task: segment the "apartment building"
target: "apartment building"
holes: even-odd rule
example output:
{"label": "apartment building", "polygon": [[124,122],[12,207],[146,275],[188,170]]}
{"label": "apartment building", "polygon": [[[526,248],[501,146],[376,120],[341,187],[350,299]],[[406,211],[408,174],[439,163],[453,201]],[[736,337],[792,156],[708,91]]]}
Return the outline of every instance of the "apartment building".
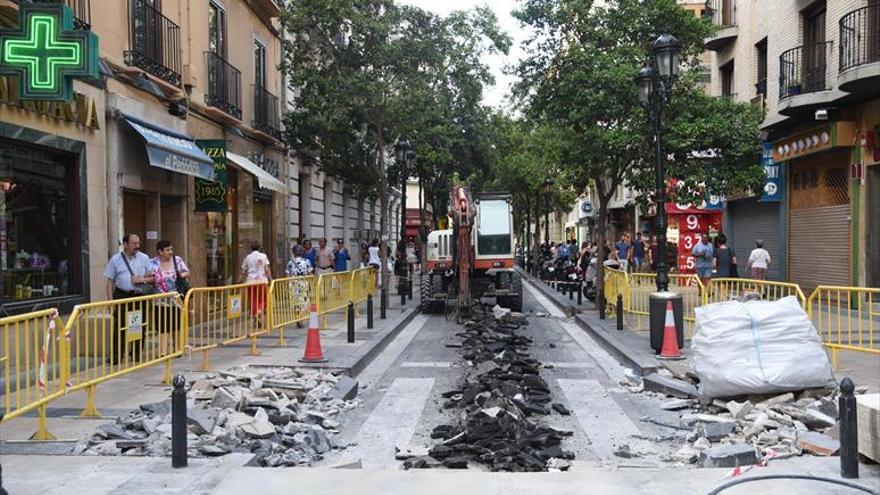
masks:
{"label": "apartment building", "polygon": [[769,175],[764,190],[729,198],[725,205],[725,230],[741,257],[750,251],[756,239],[763,239],[774,258],[770,277],[795,282],[808,290],[819,284],[880,286],[880,128],[880,2],[873,0],[798,0],[771,2],[755,0],[710,0],[707,14],[720,29],[705,44],[712,53],[712,94],[751,103],[764,109],[764,163]]}
{"label": "apartment building", "polygon": [[[287,104],[287,87],[277,67],[281,57],[280,2],[276,0],[0,0],[0,27],[10,38],[23,40],[0,68],[0,310],[7,313],[52,306],[68,311],[76,303],[107,298],[102,272],[107,259],[118,250],[124,233],[139,233],[142,250],[153,257],[157,241],[168,238],[190,267],[194,286],[227,284],[237,280],[241,261],[255,240],[269,256],[275,275],[282,274],[292,243],[303,238],[343,238],[353,242],[379,236],[379,202],[351,198],[343,182],[325,177],[315,159],[301,157],[284,145],[281,115]],[[52,72],[48,47],[25,53],[31,42],[51,44],[59,40],[76,42],[76,66]],[[389,219],[399,218],[399,201],[391,205]],[[34,56],[40,62],[31,67],[20,57]],[[50,82],[55,93],[44,91]],[[388,230],[397,233],[396,222]]]}

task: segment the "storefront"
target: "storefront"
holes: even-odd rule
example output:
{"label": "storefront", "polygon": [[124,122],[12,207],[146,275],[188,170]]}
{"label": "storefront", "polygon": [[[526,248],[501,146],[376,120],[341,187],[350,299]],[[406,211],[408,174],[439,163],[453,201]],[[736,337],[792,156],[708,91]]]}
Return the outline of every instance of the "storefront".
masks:
{"label": "storefront", "polygon": [[55,307],[68,312],[73,305],[104,295],[101,288],[94,294],[94,287],[102,287],[100,277],[89,277],[97,264],[103,264],[106,247],[106,194],[97,192],[105,190],[104,169],[103,99],[100,89],[77,82],[70,100],[48,101],[20,100],[16,80],[0,76],[0,276],[2,283],[0,294],[0,315],[25,312],[41,308]]}
{"label": "storefront", "polygon": [[761,202],[758,197],[742,198],[726,202],[726,218],[728,227],[726,233],[728,244],[734,251],[737,258],[740,276],[744,277],[748,275],[745,270],[748,258],[752,250],[756,248],[756,240],[764,240],[764,248],[769,252],[772,260],[767,274],[768,280],[781,281],[785,280],[785,249],[781,215],[781,204],[776,202]]}
{"label": "storefront", "polygon": [[854,122],[840,121],[794,134],[773,144],[774,161],[788,161],[788,263],[789,281],[799,284],[806,294],[818,285],[849,285],[851,281],[852,236],[849,182],[850,167],[856,130]]}

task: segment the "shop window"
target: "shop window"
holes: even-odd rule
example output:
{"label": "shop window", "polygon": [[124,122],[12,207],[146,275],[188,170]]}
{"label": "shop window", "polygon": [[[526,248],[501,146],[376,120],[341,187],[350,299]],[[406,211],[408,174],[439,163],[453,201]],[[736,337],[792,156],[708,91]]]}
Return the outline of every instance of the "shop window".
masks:
{"label": "shop window", "polygon": [[72,295],[81,293],[79,229],[78,179],[76,159],[73,155],[0,139],[0,271],[2,275],[2,305],[25,301]]}

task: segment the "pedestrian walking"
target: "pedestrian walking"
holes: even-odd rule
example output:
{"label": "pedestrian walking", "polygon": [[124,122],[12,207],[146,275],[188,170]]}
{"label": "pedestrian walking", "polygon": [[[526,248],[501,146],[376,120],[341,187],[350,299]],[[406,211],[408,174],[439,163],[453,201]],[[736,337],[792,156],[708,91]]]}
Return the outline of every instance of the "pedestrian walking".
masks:
{"label": "pedestrian walking", "polygon": [[701,280],[704,287],[708,285],[712,277],[712,269],[714,257],[714,249],[710,241],[708,233],[701,234],[701,241],[693,248],[691,253],[695,260],[695,269],[698,276]]}
{"label": "pedestrian walking", "polygon": [[737,269],[737,263],[735,253],[726,243],[727,240],[725,235],[721,234],[718,238],[718,246],[715,252],[715,266],[716,276],[720,278],[729,278],[738,276]]}
{"label": "pedestrian walking", "polygon": [[647,253],[649,265],[652,272],[656,272],[658,268],[659,260],[659,247],[656,236],[652,236],[649,248]]}
{"label": "pedestrian walking", "polygon": [[[149,270],[150,260],[147,255],[139,251],[140,239],[137,234],[126,234],[122,240],[123,250],[109,258],[103,274],[107,281],[106,287],[108,300],[117,300],[126,299],[148,294],[153,292],[153,277]],[[114,306],[113,319],[116,330],[110,334],[110,363],[116,365],[128,355],[127,328],[126,318],[128,313],[122,303]],[[135,347],[131,349],[134,362],[139,361],[143,339],[135,339]]]}
{"label": "pedestrian walking", "polygon": [[317,252],[313,246],[310,239],[303,240],[304,255],[302,256],[311,262],[312,266],[316,266],[316,260]]}
{"label": "pedestrian walking", "polygon": [[627,271],[632,252],[631,250],[632,246],[628,234],[623,234],[615,245],[618,261],[620,265],[620,270]]}
{"label": "pedestrian walking", "polygon": [[756,242],[756,247],[750,254],[747,267],[747,270],[751,278],[757,280],[767,280],[767,272],[771,262],[771,258],[769,252],[763,248],[765,242],[759,238]]}
{"label": "pedestrian walking", "polygon": [[293,257],[288,262],[285,268],[285,274],[291,277],[311,275],[314,271],[314,268],[310,261],[303,256],[305,251],[304,246],[297,245],[292,248]]}
{"label": "pedestrian walking", "polygon": [[248,298],[255,327],[260,328],[263,321],[263,314],[265,310],[268,290],[268,284],[271,279],[270,263],[267,255],[259,250],[261,247],[259,242],[253,241],[250,246],[252,252],[244,258],[241,267],[241,279],[243,283],[252,284],[248,289]]}
{"label": "pedestrian walking", "polygon": [[319,247],[316,254],[315,264],[316,268],[316,274],[319,275],[332,272],[334,267],[334,258],[333,251],[328,247],[326,238],[321,238],[319,241]]}
{"label": "pedestrian walking", "polygon": [[[154,283],[157,293],[178,292],[182,299],[189,289],[188,279],[190,271],[184,260],[180,256],[175,256],[172,243],[167,240],[161,240],[156,244],[157,256],[150,260],[150,271],[153,275]],[[181,319],[181,310],[180,299],[159,299],[154,302],[153,332],[158,332],[159,342],[159,355],[163,356],[170,352],[174,352],[177,348],[179,328]],[[169,351],[169,341],[171,346]]]}
{"label": "pedestrian walking", "polygon": [[347,271],[348,267],[347,267],[350,256],[348,251],[344,244],[344,240],[340,238],[337,241],[337,245],[333,252],[334,262],[334,270],[337,272],[342,272]]}
{"label": "pedestrian walking", "polygon": [[636,238],[631,247],[632,251],[631,257],[632,261],[632,272],[641,272],[644,265],[646,247],[644,242],[642,239],[642,235],[640,232],[636,234]]}

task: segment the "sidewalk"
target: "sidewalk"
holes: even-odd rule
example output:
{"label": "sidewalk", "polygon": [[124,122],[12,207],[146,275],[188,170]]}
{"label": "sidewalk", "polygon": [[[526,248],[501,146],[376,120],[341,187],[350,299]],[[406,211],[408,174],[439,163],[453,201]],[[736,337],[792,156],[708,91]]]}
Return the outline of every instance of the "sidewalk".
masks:
{"label": "sidewalk", "polygon": [[[347,344],[347,319],[344,311],[338,311],[328,316],[329,328],[321,331],[321,344],[328,363],[306,364],[297,361],[304,355],[307,322],[301,330],[294,325],[285,328],[286,345],[280,346],[277,332],[260,338],[258,342],[259,356],[251,356],[249,340],[210,351],[211,370],[223,370],[240,365],[318,367],[355,376],[377,356],[418,313],[418,293],[414,291],[415,300],[408,300],[403,307],[394,289],[389,289],[389,305],[385,320],[380,319],[380,304],[378,295],[374,300],[374,329],[366,329],[366,304],[361,305],[359,316],[355,320],[355,343]],[[50,403],[48,410],[48,430],[58,438],[58,442],[36,443],[23,442],[38,428],[36,411],[0,425],[0,454],[69,454],[76,441],[88,437],[98,425],[111,421],[142,404],[165,400],[170,397],[171,387],[160,384],[164,374],[164,364],[159,364],[144,370],[134,372],[98,385],[96,389],[96,406],[105,418],[91,419],[80,419],[76,417],[85,406],[87,397],[84,391],[75,392]],[[201,352],[174,360],[173,366],[174,373],[184,373],[188,382],[203,378],[206,373],[197,371],[202,361]]]}
{"label": "sidewalk", "polygon": [[[616,315],[611,314],[604,320],[600,320],[594,303],[585,299],[579,307],[576,300],[569,300],[568,296],[555,291],[547,284],[522,271],[524,279],[542,294],[561,308],[576,307],[581,311],[574,318],[581,328],[592,336],[608,352],[614,356],[626,366],[643,375],[647,374],[665,365],[655,357],[649,343],[649,333],[647,329],[637,326],[635,317],[625,317],[624,322],[624,331],[616,330]],[[839,351],[839,367],[833,371],[838,381],[845,376],[851,377],[857,386],[868,386],[871,393],[880,391],[880,360],[875,355],[851,351]],[[686,339],[682,354],[686,357],[690,357],[690,341]],[[647,324],[647,317],[642,317],[641,322]]]}

